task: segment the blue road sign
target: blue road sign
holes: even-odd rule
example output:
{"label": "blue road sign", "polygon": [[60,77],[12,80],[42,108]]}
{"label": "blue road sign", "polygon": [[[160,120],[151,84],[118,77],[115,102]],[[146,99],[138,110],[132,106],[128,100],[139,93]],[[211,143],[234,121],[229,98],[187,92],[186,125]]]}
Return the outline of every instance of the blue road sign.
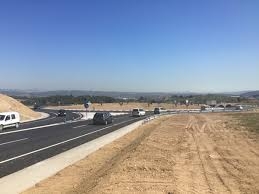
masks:
{"label": "blue road sign", "polygon": [[87,101],[87,99],[84,99],[84,106],[86,109],[89,108],[89,107],[91,103],[90,101]]}

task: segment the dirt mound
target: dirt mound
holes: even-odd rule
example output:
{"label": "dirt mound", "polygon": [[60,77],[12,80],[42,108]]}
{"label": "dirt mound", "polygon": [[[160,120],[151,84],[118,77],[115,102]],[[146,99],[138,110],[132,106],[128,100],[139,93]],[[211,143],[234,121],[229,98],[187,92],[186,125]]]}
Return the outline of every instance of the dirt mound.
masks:
{"label": "dirt mound", "polygon": [[21,117],[21,120],[29,120],[37,118],[38,118],[42,115],[39,113],[35,112],[21,103],[14,99],[8,96],[1,94],[0,95],[0,112],[2,112],[15,111],[19,113]]}

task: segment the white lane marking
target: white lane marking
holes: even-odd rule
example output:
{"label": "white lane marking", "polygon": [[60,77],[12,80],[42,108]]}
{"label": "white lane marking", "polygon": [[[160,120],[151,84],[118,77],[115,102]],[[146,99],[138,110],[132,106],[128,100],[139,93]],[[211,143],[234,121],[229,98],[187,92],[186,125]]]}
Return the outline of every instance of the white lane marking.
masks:
{"label": "white lane marking", "polygon": [[7,142],[3,143],[0,144],[0,146],[3,145],[9,144],[22,141],[29,139],[27,138],[22,138],[24,139],[20,139]]}
{"label": "white lane marking", "polygon": [[35,127],[23,129],[12,131],[0,133],[0,137],[2,135],[8,134],[21,132],[25,131],[34,130],[36,129],[50,127],[60,125],[64,125],[65,124],[63,121],[62,123],[58,123],[46,125]]}
{"label": "white lane marking", "polygon": [[88,125],[82,125],[73,127],[74,128],[79,128],[87,126]]}
{"label": "white lane marking", "polygon": [[74,120],[79,120],[83,118],[83,115],[79,112],[71,112],[78,115],[80,116]]}
{"label": "white lane marking", "polygon": [[29,121],[24,123],[24,124],[33,123],[44,121],[51,120],[51,119],[55,119],[57,117],[49,117],[51,118],[46,118],[33,121]]}
{"label": "white lane marking", "polygon": [[[117,118],[113,117],[113,120],[115,120],[128,117],[128,114],[127,116],[123,116],[119,118]],[[82,125],[73,127],[74,128],[79,128],[87,126],[88,125]]]}
{"label": "white lane marking", "polygon": [[2,135],[8,134],[21,132],[33,130],[43,128],[51,127],[53,126],[64,125],[68,123],[72,123],[82,122],[82,120],[78,120],[70,121],[71,120],[67,121],[67,123],[63,122],[57,123],[46,125],[39,126],[30,128],[22,129],[13,131],[5,132],[0,133],[0,137]]}
{"label": "white lane marking", "polygon": [[57,113],[53,112],[48,112],[54,114],[55,116],[59,115]]}
{"label": "white lane marking", "polygon": [[95,133],[102,131],[108,128],[112,128],[111,127],[119,125],[126,122],[132,121],[137,119],[139,118],[134,118],[136,119],[133,119],[125,121],[109,126],[99,129],[95,131],[90,132],[76,137],[63,141],[49,146],[38,149],[31,152],[26,153],[18,156],[16,156],[12,158],[1,161],[0,164],[2,164],[19,158],[33,154],[41,151],[46,150],[50,148],[55,147],[62,144],[78,139]]}

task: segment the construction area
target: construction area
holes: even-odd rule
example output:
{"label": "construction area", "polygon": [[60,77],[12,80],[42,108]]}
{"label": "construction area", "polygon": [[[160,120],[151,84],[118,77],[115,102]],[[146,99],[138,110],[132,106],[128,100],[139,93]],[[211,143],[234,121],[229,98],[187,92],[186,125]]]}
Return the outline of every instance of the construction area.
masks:
{"label": "construction area", "polygon": [[192,114],[176,115],[164,116],[150,122],[138,128],[132,132],[96,151],[84,159],[66,168],[55,175],[37,184],[32,188],[24,192],[24,194],[47,193],[160,193],[171,194],[182,193],[259,193],[259,149],[258,122],[259,114],[256,112],[244,113],[226,113]]}

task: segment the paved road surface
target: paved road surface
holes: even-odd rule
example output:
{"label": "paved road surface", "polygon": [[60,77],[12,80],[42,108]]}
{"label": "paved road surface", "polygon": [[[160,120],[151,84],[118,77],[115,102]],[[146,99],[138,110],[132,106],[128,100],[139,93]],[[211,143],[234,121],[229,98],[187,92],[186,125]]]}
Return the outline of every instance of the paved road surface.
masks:
{"label": "paved road surface", "polygon": [[[48,113],[50,117],[36,121],[21,124],[20,129],[6,129],[0,132],[0,177],[2,177],[15,172],[36,163],[56,155],[70,149],[80,145],[132,123],[145,118],[153,114],[152,112],[148,112],[145,117],[136,118],[132,117],[128,114],[114,117],[114,123],[106,126],[100,125],[92,125],[92,120],[79,120],[83,116],[78,112],[67,111],[66,123],[63,117],[57,117],[57,110],[42,110]],[[173,114],[182,113],[192,113],[188,111],[181,111],[179,112],[172,112]]]}
{"label": "paved road surface", "polygon": [[[102,125],[92,125],[92,120],[75,120],[80,119],[81,115],[77,113],[67,111],[67,121],[65,124],[64,119],[56,116],[57,111],[45,110],[45,112],[49,113],[51,117],[42,120],[25,123],[18,129],[5,129],[0,134],[0,177],[2,177],[15,172],[36,163],[75,147],[85,143],[106,134],[116,130],[129,124],[137,121],[146,117],[137,118],[132,117],[128,114],[114,117],[114,123],[106,126]],[[151,113],[146,114],[150,115]]]}

